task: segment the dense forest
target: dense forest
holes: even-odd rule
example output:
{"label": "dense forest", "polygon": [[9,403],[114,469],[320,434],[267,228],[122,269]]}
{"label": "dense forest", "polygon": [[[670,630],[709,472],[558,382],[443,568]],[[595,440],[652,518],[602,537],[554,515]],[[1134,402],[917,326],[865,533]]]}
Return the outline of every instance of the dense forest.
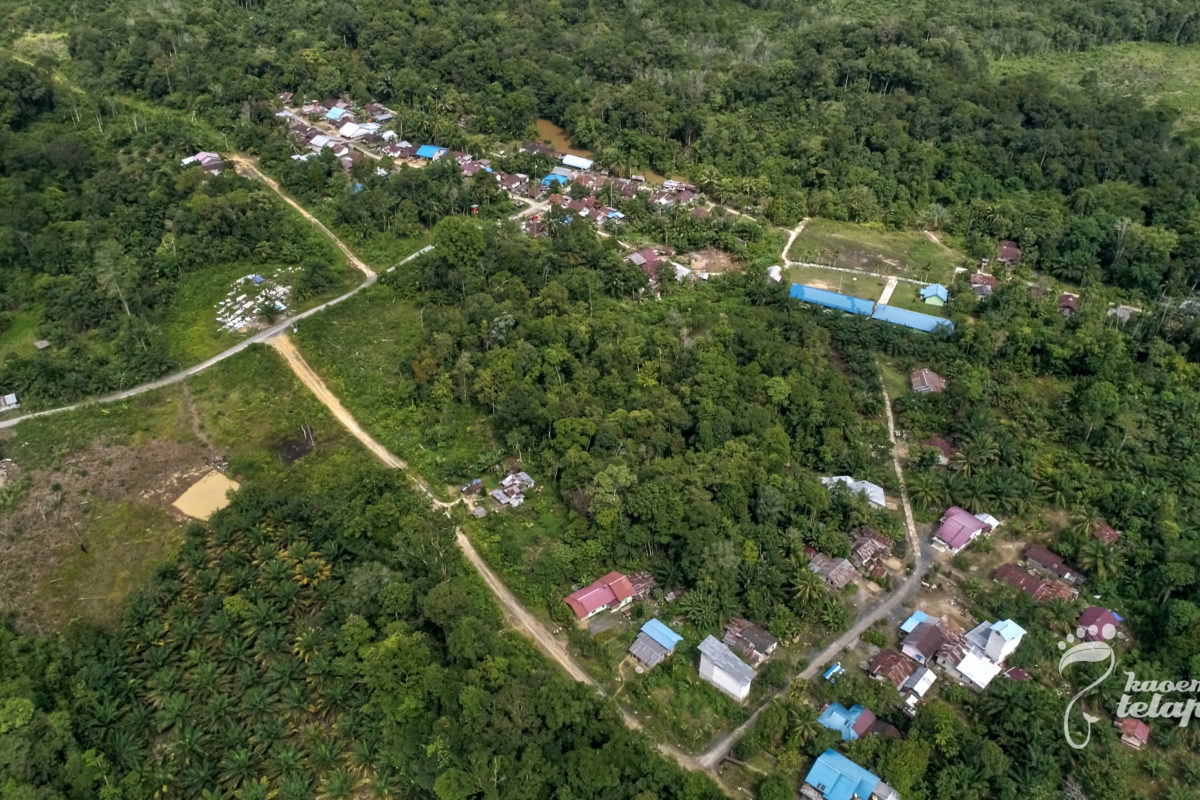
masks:
{"label": "dense forest", "polygon": [[145,592],[131,601],[119,632],[76,632],[69,641],[33,639],[0,628],[0,791],[11,799],[275,798],[293,800],[435,796],[443,800],[488,797],[670,798],[714,800],[721,795],[704,777],[684,774],[655,757],[588,688],[566,680],[521,638],[503,631],[497,607],[461,559],[449,520],[432,514],[402,476],[370,467],[315,497],[284,496],[249,488],[208,524],[193,524],[176,563],[163,566]]}

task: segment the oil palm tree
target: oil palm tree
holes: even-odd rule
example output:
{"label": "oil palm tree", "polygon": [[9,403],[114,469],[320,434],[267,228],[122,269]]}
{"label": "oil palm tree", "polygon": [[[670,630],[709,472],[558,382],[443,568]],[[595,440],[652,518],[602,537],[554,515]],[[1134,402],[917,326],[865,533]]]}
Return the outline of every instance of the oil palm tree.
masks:
{"label": "oil palm tree", "polygon": [[917,506],[925,510],[929,510],[942,507],[945,502],[945,486],[938,476],[927,472],[922,472],[911,476],[907,481],[907,490],[910,497]]}
{"label": "oil palm tree", "polygon": [[792,584],[792,595],[794,599],[801,608],[806,608],[814,605],[827,595],[820,578],[805,566],[798,569]]}
{"label": "oil palm tree", "polygon": [[1103,582],[1113,577],[1119,572],[1123,562],[1121,554],[1115,549],[1099,541],[1093,540],[1083,546],[1078,554],[1079,562],[1085,573]]}

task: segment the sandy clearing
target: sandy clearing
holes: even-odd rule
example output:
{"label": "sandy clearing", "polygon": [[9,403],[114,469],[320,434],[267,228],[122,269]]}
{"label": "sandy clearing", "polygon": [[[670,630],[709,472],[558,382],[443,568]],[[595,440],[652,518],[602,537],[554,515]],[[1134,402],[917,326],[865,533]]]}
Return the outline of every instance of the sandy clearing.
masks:
{"label": "sandy clearing", "polygon": [[216,470],[211,470],[197,481],[172,503],[173,507],[185,514],[196,519],[207,520],[215,513],[229,505],[230,501],[228,494],[239,489],[239,484]]}

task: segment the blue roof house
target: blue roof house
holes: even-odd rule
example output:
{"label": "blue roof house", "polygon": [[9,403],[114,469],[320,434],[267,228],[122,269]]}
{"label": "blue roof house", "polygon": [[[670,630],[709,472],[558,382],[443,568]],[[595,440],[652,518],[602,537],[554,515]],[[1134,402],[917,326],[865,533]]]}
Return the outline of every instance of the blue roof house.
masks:
{"label": "blue roof house", "polygon": [[553,184],[563,185],[569,182],[568,178],[564,176],[555,174],[549,174],[543,178],[541,182],[544,187],[549,187]]}
{"label": "blue roof house", "polygon": [[923,301],[927,304],[937,306],[944,306],[948,299],[948,289],[939,283],[924,286],[921,290],[920,295]]}
{"label": "blue roof house", "polygon": [[910,633],[920,624],[930,618],[924,611],[916,610],[900,625],[900,630],[905,633]]}
{"label": "blue roof house", "polygon": [[340,121],[346,112],[345,108],[334,107],[328,110],[325,115],[325,119],[332,121]]}
{"label": "blue roof house", "polygon": [[818,717],[818,723],[826,728],[837,732],[841,734],[843,741],[853,741],[870,731],[876,721],[876,717],[869,709],[857,704],[848,709],[838,703],[829,703],[822,711]]}
{"label": "blue roof house", "polygon": [[673,651],[683,637],[672,630],[657,618],[652,618],[642,626],[641,631],[669,652]]}
{"label": "blue roof house", "polygon": [[442,148],[431,144],[427,144],[419,147],[416,152],[416,156],[422,158],[432,160],[436,159],[446,152],[446,148]]}
{"label": "blue roof house", "polygon": [[866,316],[870,315],[875,305],[874,301],[816,288],[801,284],[792,284],[790,291],[790,297],[805,302],[851,313]]}
{"label": "blue roof house", "polygon": [[881,781],[879,777],[832,749],[829,749],[819,756],[805,779],[805,784],[818,792],[824,800],[899,800],[899,795],[889,786]]}
{"label": "blue roof house", "polygon": [[954,327],[950,320],[883,304],[876,304],[870,318],[926,332],[932,332],[941,328],[952,331]]}

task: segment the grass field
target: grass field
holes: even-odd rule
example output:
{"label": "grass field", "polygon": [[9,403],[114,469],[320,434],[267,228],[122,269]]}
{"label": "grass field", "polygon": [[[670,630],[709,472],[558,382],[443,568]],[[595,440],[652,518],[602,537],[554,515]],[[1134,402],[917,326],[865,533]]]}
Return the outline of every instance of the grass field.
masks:
{"label": "grass field", "polygon": [[787,256],[792,260],[828,264],[887,275],[893,274],[924,281],[950,283],[956,266],[968,266],[966,257],[929,239],[925,234],[915,231],[896,231],[869,224],[863,225],[813,218],[796,240]]}
{"label": "grass field", "polygon": [[784,271],[784,283],[798,283],[872,300],[878,300],[887,282],[887,280],[866,275],[857,276],[835,270],[828,270],[812,267],[791,267]]}
{"label": "grass field", "polygon": [[894,400],[909,392],[908,377],[898,368],[889,362],[880,359],[879,364],[884,385],[889,395]]}
{"label": "grass field", "polygon": [[34,344],[36,337],[36,329],[38,318],[36,311],[32,310],[24,310],[12,316],[7,327],[0,331],[0,361],[12,354],[23,356],[29,356],[36,352]]}
{"label": "grass field", "polygon": [[265,347],[254,347],[183,384],[120,402],[29,421],[0,434],[0,457],[14,460],[17,472],[0,492],[0,612],[12,612],[22,626],[60,630],[75,620],[109,627],[119,619],[122,601],[175,551],[188,521],[169,504],[217,459],[225,459],[232,479],[305,489],[331,484],[361,452],[279,359]]}
{"label": "grass field", "polygon": [[1200,47],[1133,42],[1098,47],[1081,53],[1051,53],[1043,56],[1016,58],[993,61],[990,66],[991,73],[999,78],[1034,72],[1051,76],[1065,84],[1077,85],[1087,73],[1092,72],[1098,86],[1120,96],[1143,98],[1151,104],[1159,103],[1180,113],[1179,130],[1192,138],[1200,139]]}

